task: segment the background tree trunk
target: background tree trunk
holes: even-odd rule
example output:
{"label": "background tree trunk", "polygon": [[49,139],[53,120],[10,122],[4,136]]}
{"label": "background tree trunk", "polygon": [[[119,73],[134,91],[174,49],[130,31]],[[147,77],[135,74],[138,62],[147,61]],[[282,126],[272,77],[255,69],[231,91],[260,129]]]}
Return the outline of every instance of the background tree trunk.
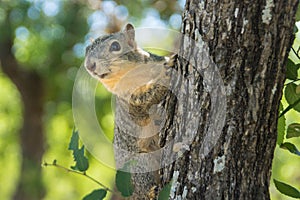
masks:
{"label": "background tree trunk", "polygon": [[[12,54],[12,41],[11,39],[1,42],[0,57],[2,70],[14,83],[20,92],[23,104],[23,125],[20,132],[20,139],[22,160],[20,177],[18,186],[13,199],[20,200],[38,200],[43,198],[45,191],[42,181],[41,170],[42,157],[44,152],[44,137],[43,122],[42,120],[43,116],[44,94],[44,85],[40,76],[35,71],[27,71],[21,68]],[[9,26],[7,26],[8,30]]]}
{"label": "background tree trunk", "polygon": [[[197,131],[196,136],[181,158],[176,160],[173,164],[160,170],[160,179],[162,186],[173,179],[170,199],[269,199],[269,187],[273,154],[276,143],[278,110],[285,78],[285,63],[288,53],[293,41],[294,18],[298,2],[297,0],[286,0],[244,1],[234,0],[228,1],[198,0],[187,0],[183,16],[182,33],[200,43],[201,38],[208,47],[210,56],[217,66],[225,86],[226,104],[226,121],[221,134],[213,148],[208,154],[204,153],[205,143],[205,137],[211,134],[207,128],[210,108],[213,106],[211,100],[212,96],[204,88],[202,75],[201,56],[197,57],[194,62],[199,64],[191,66],[179,58],[177,63],[178,71],[193,81],[178,81],[174,88],[179,88],[179,93],[185,97],[173,106],[175,110],[174,115],[168,119],[170,127],[166,129],[167,137],[161,139],[167,141],[172,137],[183,138]],[[135,182],[137,196],[145,195],[154,184],[146,179],[149,174],[136,174],[134,180],[138,178],[145,180]],[[189,58],[194,55],[194,45],[183,40],[180,54],[185,58]],[[193,122],[198,123],[197,130],[186,125]],[[121,134],[120,127],[116,127],[116,135]],[[201,109],[196,109],[199,104]]]}

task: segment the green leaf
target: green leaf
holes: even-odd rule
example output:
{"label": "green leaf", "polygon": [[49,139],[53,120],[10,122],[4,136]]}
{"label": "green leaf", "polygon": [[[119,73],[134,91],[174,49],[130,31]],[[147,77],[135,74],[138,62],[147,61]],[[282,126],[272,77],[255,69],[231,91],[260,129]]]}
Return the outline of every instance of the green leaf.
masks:
{"label": "green leaf", "polygon": [[291,80],[297,80],[298,74],[298,72],[297,72],[300,66],[298,63],[296,66],[292,60],[288,59],[286,66],[287,70],[286,71],[286,78],[290,79]]}
{"label": "green leaf", "polygon": [[280,148],[285,149],[291,152],[292,153],[297,155],[300,156],[300,153],[294,144],[287,142],[283,143],[280,145]]}
{"label": "green leaf", "polygon": [[278,181],[275,179],[273,179],[275,186],[280,193],[281,191],[281,193],[294,198],[300,198],[300,192],[295,188],[285,183]]}
{"label": "green leaf", "polygon": [[99,190],[95,190],[93,191],[89,194],[84,197],[83,200],[102,200],[106,197],[107,191],[103,189],[97,189]]}
{"label": "green leaf", "polygon": [[72,134],[71,139],[69,145],[68,150],[78,150],[79,140],[78,131],[74,131],[76,130],[74,128]]}
{"label": "green leaf", "polygon": [[84,155],[84,146],[82,146],[82,148],[78,150],[74,150],[73,153],[75,163],[76,162],[75,166],[71,167],[72,169],[77,170],[83,172],[87,170],[89,166],[89,164],[88,160]]}
{"label": "green leaf", "polygon": [[288,138],[299,137],[300,135],[300,124],[296,123],[293,123],[289,125],[287,129],[287,133],[286,138]]}
{"label": "green leaf", "polygon": [[119,191],[120,191],[123,197],[128,197],[132,195],[133,194],[134,188],[131,181],[131,173],[119,170],[117,170],[115,182],[116,182],[116,186],[118,190]]}
{"label": "green leaf", "polygon": [[300,94],[296,91],[298,91],[297,86],[295,83],[290,83],[286,86],[285,91],[285,97],[289,105],[281,114],[282,115],[288,111],[293,108],[295,110],[299,112],[300,112]]}
{"label": "green leaf", "polygon": [[[280,145],[283,143],[285,133],[286,119],[284,115],[281,117],[279,117],[277,127],[277,144]],[[279,111],[280,113],[283,109],[283,106],[281,102],[280,104]]]}
{"label": "green leaf", "polygon": [[78,148],[79,144],[79,138],[78,131],[75,131],[75,129],[73,129],[72,136],[69,145],[68,149],[73,151],[73,155],[75,163],[75,166],[71,166],[71,169],[76,170],[83,172],[87,170],[89,166],[89,164],[88,160],[84,155],[84,146],[81,147],[81,149]]}
{"label": "green leaf", "polygon": [[165,200],[169,199],[172,182],[171,182],[167,184],[163,187],[158,196],[158,200]]}

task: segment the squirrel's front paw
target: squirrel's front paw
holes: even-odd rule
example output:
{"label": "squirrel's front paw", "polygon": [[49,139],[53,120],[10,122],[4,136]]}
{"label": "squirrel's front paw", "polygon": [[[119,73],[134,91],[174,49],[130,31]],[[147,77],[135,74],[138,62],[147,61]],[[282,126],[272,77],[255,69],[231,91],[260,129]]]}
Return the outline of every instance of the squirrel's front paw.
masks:
{"label": "squirrel's front paw", "polygon": [[166,68],[174,68],[175,67],[175,63],[178,57],[178,55],[176,54],[174,54],[172,55],[166,59],[166,63],[165,61],[164,66]]}

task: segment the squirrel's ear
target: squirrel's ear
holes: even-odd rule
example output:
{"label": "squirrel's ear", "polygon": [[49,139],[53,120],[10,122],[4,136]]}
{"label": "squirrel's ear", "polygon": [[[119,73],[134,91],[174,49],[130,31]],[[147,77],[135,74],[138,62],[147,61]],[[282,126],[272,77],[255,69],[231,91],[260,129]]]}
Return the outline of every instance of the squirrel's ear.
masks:
{"label": "squirrel's ear", "polygon": [[124,32],[127,37],[126,38],[128,42],[129,45],[135,48],[136,47],[135,36],[135,30],[133,25],[129,23],[125,26],[123,33]]}

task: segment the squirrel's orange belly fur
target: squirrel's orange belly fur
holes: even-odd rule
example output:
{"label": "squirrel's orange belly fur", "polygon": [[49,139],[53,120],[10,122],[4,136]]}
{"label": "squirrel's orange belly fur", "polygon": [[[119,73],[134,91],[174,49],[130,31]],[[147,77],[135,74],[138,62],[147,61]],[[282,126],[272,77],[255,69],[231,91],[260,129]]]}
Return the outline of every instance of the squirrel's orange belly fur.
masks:
{"label": "squirrel's orange belly fur", "polygon": [[115,94],[116,94],[117,85],[119,88],[120,86],[119,84],[120,80],[124,78],[128,72],[128,69],[123,69],[125,70],[120,70],[116,72],[113,72],[103,79],[100,79],[100,82],[111,92]]}

